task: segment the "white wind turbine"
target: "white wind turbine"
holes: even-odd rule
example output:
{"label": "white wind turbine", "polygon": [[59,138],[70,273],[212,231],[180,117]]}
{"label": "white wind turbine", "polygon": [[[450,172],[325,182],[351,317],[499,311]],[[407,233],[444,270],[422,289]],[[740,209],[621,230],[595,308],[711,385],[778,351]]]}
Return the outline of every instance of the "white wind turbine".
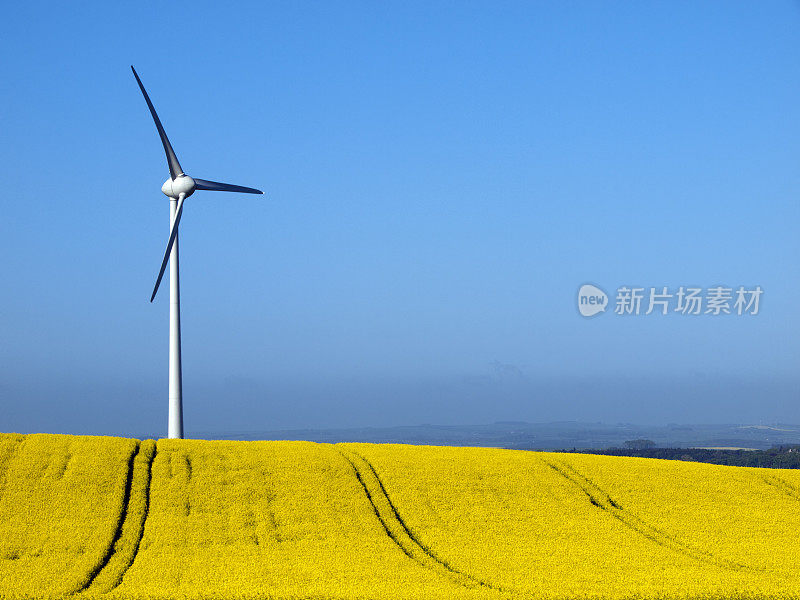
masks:
{"label": "white wind turbine", "polygon": [[179,263],[178,258],[178,228],[182,213],[184,201],[196,190],[223,191],[256,194],[263,194],[261,190],[234,185],[193,178],[184,173],[151,101],[134,68],[130,66],[152,116],[161,139],[166,154],[170,175],[161,188],[162,192],[170,198],[170,234],[160,269],[150,300],[152,302],[157,292],[168,261],[170,265],[170,314],[169,337],[169,401],[168,438],[183,438],[182,390],[180,321]]}

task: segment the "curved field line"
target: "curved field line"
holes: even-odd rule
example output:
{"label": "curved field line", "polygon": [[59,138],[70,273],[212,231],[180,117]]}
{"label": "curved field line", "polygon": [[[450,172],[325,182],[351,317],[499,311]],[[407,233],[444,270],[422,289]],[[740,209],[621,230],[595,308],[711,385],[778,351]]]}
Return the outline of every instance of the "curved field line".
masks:
{"label": "curved field line", "polygon": [[800,502],[800,489],[779,476],[773,475],[763,475],[762,479],[765,483],[796,500]]}
{"label": "curved field line", "polygon": [[608,494],[587,477],[568,464],[558,461],[551,462],[544,459],[540,459],[563,477],[579,488],[585,493],[592,504],[616,519],[635,532],[661,546],[694,559],[698,561],[733,570],[762,570],[726,559],[717,557],[706,551],[691,547],[660,529],[648,523],[636,514],[625,509]]}
{"label": "curved field line", "polygon": [[144,508],[136,542],[129,561],[120,574],[115,584],[111,589],[113,589],[120,585],[126,572],[133,564],[137,556],[144,533],[146,521],[149,513],[150,496],[152,480],[152,468],[157,452],[157,447],[154,442],[153,452],[148,462],[146,473],[147,480],[145,481]]}
{"label": "curved field line", "polygon": [[114,533],[100,560],[84,579],[79,582],[74,590],[67,594],[74,594],[86,590],[101,571],[105,568],[114,552],[114,547],[121,535],[123,528],[123,524],[126,519],[128,506],[133,479],[134,466],[135,460],[140,451],[141,444],[137,441],[128,459],[127,472],[125,482],[125,488],[123,498]]}
{"label": "curved field line", "polygon": [[92,592],[107,593],[117,587],[135,559],[143,534],[145,521],[148,513],[152,465],[155,455],[155,441],[148,440],[140,443],[127,486],[124,511],[110,551],[100,569],[95,572],[83,589]]}
{"label": "curved field line", "polygon": [[21,435],[19,439],[13,441],[11,450],[3,457],[0,457],[0,497],[1,499],[7,482],[9,468],[14,457],[19,451],[25,442],[26,441],[25,437]]}
{"label": "curved field line", "polygon": [[336,448],[352,467],[376,515],[387,534],[405,555],[425,567],[432,569],[466,587],[471,588],[484,587],[502,593],[509,593],[512,591],[489,583],[456,568],[436,555],[430,548],[420,541],[408,527],[398,512],[388,495],[382,481],[371,463],[361,455],[352,451],[346,451]]}

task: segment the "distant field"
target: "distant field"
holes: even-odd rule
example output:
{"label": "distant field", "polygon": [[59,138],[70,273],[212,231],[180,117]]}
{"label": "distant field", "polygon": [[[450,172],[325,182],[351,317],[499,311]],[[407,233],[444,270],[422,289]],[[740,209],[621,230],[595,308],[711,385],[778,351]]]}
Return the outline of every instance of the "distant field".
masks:
{"label": "distant field", "polygon": [[800,597],[800,553],[796,552],[800,525],[800,471],[746,468],[638,458],[429,446],[175,440],[145,441],[105,437],[0,434],[0,597],[287,599],[613,598],[696,599]]}

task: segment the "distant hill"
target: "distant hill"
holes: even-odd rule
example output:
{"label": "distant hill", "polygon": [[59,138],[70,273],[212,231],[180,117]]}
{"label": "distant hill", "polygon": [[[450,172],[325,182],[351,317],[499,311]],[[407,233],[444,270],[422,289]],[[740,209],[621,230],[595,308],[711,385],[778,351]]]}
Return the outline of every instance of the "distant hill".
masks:
{"label": "distant hill", "polygon": [[299,440],[334,443],[341,442],[397,443],[414,444],[498,447],[513,449],[555,450],[562,449],[605,449],[624,446],[625,441],[641,438],[653,440],[658,447],[726,447],[767,449],[780,445],[800,445],[800,425],[777,424],[772,426],[744,424],[712,425],[698,425],[674,424],[658,426],[572,422],[534,423],[507,421],[484,425],[422,425],[336,429],[274,430],[239,432],[201,432],[191,436],[203,439],[279,440]]}

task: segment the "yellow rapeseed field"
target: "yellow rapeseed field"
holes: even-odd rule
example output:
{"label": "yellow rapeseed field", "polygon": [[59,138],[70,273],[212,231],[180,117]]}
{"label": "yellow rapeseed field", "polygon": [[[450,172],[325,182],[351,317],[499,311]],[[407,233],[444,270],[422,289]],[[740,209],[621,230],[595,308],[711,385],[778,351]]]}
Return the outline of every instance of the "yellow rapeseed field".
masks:
{"label": "yellow rapeseed field", "polygon": [[7,595],[60,597],[83,589],[108,553],[121,517],[130,461],[139,444],[131,439],[52,435],[34,435],[24,436],[1,434],[0,439],[0,577],[0,593]]}
{"label": "yellow rapeseed field", "polygon": [[143,441],[117,438],[0,434],[0,598],[206,599],[574,599],[691,599],[800,598],[800,559],[796,550],[800,521],[800,473],[644,459],[486,449],[397,445],[177,440]]}

